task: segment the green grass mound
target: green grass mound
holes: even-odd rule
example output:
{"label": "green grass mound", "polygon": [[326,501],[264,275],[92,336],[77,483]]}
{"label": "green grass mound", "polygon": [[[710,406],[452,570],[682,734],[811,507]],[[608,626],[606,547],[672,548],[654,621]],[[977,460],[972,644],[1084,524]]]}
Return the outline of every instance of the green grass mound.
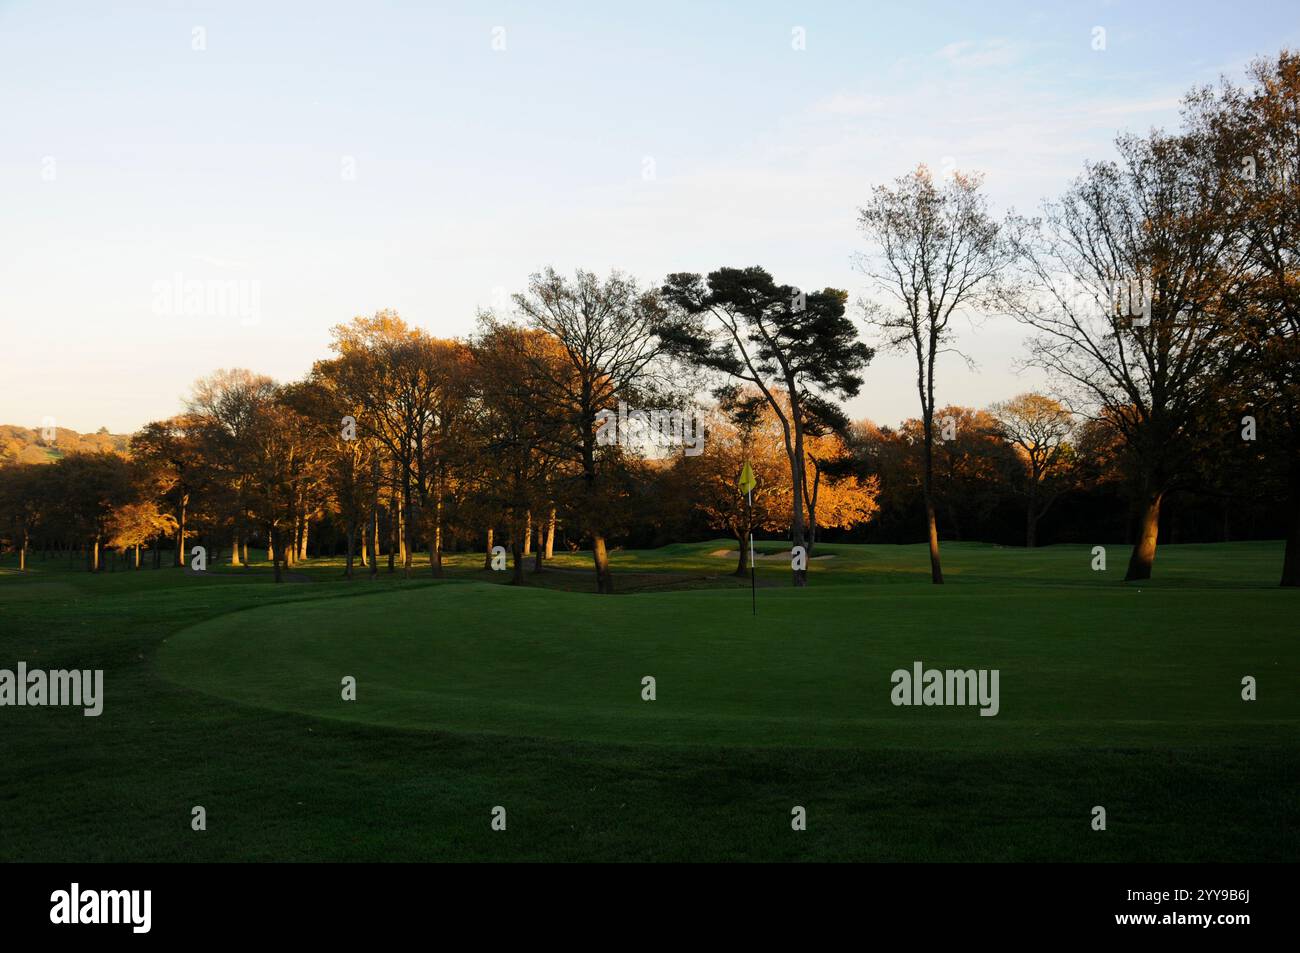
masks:
{"label": "green grass mound", "polygon": [[[1279,591],[1100,586],[1087,579],[1018,578],[1014,572],[996,583],[955,580],[949,586],[870,584],[763,590],[758,617],[752,617],[748,593],[734,590],[642,593],[619,598],[458,582],[350,598],[298,601],[225,615],[186,629],[168,640],[158,659],[163,674],[186,686],[254,706],[393,727],[626,743],[1007,749],[1283,739],[1300,724],[1297,666],[1278,663],[1297,656],[1293,634],[1294,594]],[[890,674],[919,660],[928,668],[999,670],[999,714],[983,718],[974,706],[894,706]],[[1262,682],[1259,701],[1242,702],[1241,679],[1250,674]],[[341,679],[357,679],[357,700],[341,699]],[[656,701],[642,700],[642,679],[655,678]],[[1008,562],[1034,563],[1037,556],[1013,550]]]}

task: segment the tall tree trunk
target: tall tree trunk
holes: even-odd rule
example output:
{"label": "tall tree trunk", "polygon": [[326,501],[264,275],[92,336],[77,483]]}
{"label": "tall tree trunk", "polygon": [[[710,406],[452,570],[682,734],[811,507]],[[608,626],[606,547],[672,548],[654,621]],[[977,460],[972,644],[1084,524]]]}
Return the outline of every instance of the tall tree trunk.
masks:
{"label": "tall tree trunk", "polygon": [[412,525],[411,514],[410,477],[408,472],[405,479],[398,516],[398,538],[399,556],[405,577],[410,579],[411,569]]}
{"label": "tall tree trunk", "polygon": [[[583,516],[592,539],[592,551],[596,577],[597,593],[610,595],[614,590],[603,528],[591,524],[591,513],[595,506],[597,472],[595,458],[596,443],[594,428],[589,425],[584,430],[582,437],[582,461],[586,500],[586,512]],[[586,421],[594,420],[595,408],[590,406],[590,394],[584,392],[582,406],[591,412],[583,414]]]}
{"label": "tall tree trunk", "polygon": [[939,542],[932,488],[933,459],[932,452],[932,415],[928,415],[924,433],[925,451],[923,490],[927,524],[927,533],[932,579],[933,584],[939,585],[944,583],[941,565]]}
{"label": "tall tree trunk", "polygon": [[443,504],[440,492],[434,506],[435,511],[434,524],[429,544],[431,571],[433,578],[443,578],[442,554],[443,542],[443,529],[442,522]]}
{"label": "tall tree trunk", "polygon": [[488,527],[486,534],[486,547],[484,565],[484,570],[491,570],[492,552],[494,541],[494,528]]}
{"label": "tall tree trunk", "polygon": [[511,548],[513,563],[511,585],[522,586],[524,581],[523,544],[522,535],[516,530],[511,541]]}
{"label": "tall tree trunk", "polygon": [[379,569],[378,562],[379,531],[377,505],[377,498],[371,514],[371,530],[364,541],[368,550],[369,574],[371,581],[376,581]]}
{"label": "tall tree trunk", "polygon": [[303,561],[308,560],[309,530],[310,522],[307,516],[304,515],[301,521],[301,528],[299,542],[299,559]]}
{"label": "tall tree trunk", "polygon": [[100,538],[97,534],[94,538],[89,551],[89,571],[93,573],[100,571],[101,567],[100,552]]}
{"label": "tall tree trunk", "polygon": [[532,514],[530,509],[526,513],[526,518],[522,552],[525,557],[531,555],[532,535]]}
{"label": "tall tree trunk", "polygon": [[816,512],[820,482],[820,468],[814,461],[814,478],[812,490],[808,497],[808,535],[807,554],[810,559],[813,555],[817,539],[818,526],[816,516]]}
{"label": "tall tree trunk", "polygon": [[600,594],[611,594],[614,590],[613,580],[610,572],[606,541],[603,535],[597,534],[593,536],[593,558],[595,565],[597,580],[597,589]]}
{"label": "tall tree trunk", "polygon": [[923,474],[923,494],[926,513],[932,584],[939,585],[944,583],[942,571],[933,492],[933,457],[935,401],[934,396],[934,372],[937,352],[938,334],[931,313],[928,336],[928,349],[923,363],[921,354],[918,349],[918,371],[917,384],[923,412],[924,467]]}
{"label": "tall tree trunk", "polygon": [[1132,551],[1124,581],[1139,581],[1151,578],[1152,568],[1156,553],[1158,539],[1160,514],[1163,493],[1159,491],[1152,491],[1145,494],[1143,499],[1136,543]]}
{"label": "tall tree trunk", "polygon": [[925,502],[927,525],[927,532],[932,579],[933,584],[940,585],[944,583],[940,559],[939,539],[937,531],[936,516],[933,502],[927,493]]}
{"label": "tall tree trunk", "polygon": [[549,560],[553,557],[553,552],[556,530],[556,510],[553,506],[550,511],[546,532],[545,553],[545,558]]}
{"label": "tall tree trunk", "polygon": [[[794,445],[791,459],[792,499],[793,514],[791,532],[792,547],[804,547],[807,553],[807,543],[804,517],[805,497],[806,490],[804,476],[804,453],[802,425],[800,419],[801,412],[796,401],[792,400],[791,417],[791,426],[794,432]],[[807,570],[793,570],[793,586],[802,588],[807,586]]]}
{"label": "tall tree trunk", "polygon": [[19,562],[18,567],[19,571],[26,571],[28,539],[27,531],[24,529],[18,552]]}
{"label": "tall tree trunk", "polygon": [[180,500],[179,516],[176,534],[176,566],[184,566],[186,561],[184,556],[186,529],[187,512],[189,493],[182,493]]}
{"label": "tall tree trunk", "polygon": [[537,538],[534,553],[534,564],[533,573],[541,573],[543,570],[544,554],[545,549],[543,540],[544,534],[544,528],[540,520],[536,527]]}
{"label": "tall tree trunk", "polygon": [[747,578],[750,574],[750,551],[749,532],[743,530],[742,526],[742,532],[739,533],[739,556],[738,565],[734,575],[743,578]]}
{"label": "tall tree trunk", "polygon": [[395,562],[399,546],[399,516],[397,512],[399,508],[396,504],[395,493],[388,511],[389,519],[390,541],[387,570],[390,574],[395,572]]}
{"label": "tall tree trunk", "polygon": [[141,546],[138,542],[134,547],[134,569],[138,571],[141,567]]}

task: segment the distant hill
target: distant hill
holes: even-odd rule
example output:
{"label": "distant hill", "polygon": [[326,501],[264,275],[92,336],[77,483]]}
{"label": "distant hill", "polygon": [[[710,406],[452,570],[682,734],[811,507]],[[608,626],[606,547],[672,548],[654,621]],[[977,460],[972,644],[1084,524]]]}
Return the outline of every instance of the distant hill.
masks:
{"label": "distant hill", "polygon": [[67,453],[78,451],[87,452],[110,451],[126,455],[130,436],[111,434],[102,428],[97,433],[83,434],[66,428],[56,427],[53,440],[48,442],[42,438],[41,430],[12,425],[0,425],[0,464],[16,462],[29,463],[51,463]]}

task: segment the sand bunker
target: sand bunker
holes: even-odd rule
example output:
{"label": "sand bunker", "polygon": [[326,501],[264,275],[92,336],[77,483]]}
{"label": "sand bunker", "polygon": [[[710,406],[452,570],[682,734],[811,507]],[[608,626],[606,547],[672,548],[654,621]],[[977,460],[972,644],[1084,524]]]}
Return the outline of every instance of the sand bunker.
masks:
{"label": "sand bunker", "polygon": [[[764,561],[787,560],[791,557],[788,550],[772,554],[755,553],[755,561]],[[719,549],[708,554],[714,557],[727,557],[734,559],[739,559],[739,550]],[[835,558],[835,554],[824,554],[809,557],[813,560],[821,560]]]}

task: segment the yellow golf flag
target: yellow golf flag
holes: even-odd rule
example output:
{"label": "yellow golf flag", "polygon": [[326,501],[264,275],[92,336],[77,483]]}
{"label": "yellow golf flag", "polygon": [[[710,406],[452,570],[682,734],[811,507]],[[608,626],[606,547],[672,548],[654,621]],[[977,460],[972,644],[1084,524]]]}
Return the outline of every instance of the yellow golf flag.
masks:
{"label": "yellow golf flag", "polygon": [[739,492],[743,495],[747,495],[756,487],[757,482],[750,465],[747,460],[743,466],[738,483]]}

